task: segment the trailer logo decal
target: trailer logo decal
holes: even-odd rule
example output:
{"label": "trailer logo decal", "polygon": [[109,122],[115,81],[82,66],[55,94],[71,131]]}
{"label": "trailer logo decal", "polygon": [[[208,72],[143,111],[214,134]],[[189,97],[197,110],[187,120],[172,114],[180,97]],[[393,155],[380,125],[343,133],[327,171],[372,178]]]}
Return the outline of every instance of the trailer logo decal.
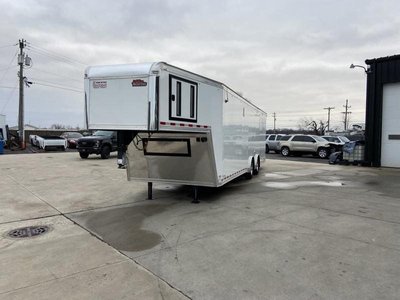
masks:
{"label": "trailer logo decal", "polygon": [[147,86],[147,82],[141,79],[134,79],[131,84],[132,84],[132,87],[138,87]]}
{"label": "trailer logo decal", "polygon": [[107,88],[107,81],[94,81],[93,84],[93,88],[97,89],[98,88]]}

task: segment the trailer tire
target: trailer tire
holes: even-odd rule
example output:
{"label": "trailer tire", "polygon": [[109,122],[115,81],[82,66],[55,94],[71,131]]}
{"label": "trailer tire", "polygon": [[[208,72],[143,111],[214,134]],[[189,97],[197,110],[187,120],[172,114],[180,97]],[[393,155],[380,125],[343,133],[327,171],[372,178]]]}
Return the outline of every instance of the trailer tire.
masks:
{"label": "trailer tire", "polygon": [[104,159],[108,159],[110,156],[111,149],[109,145],[106,145],[102,147],[101,152],[101,158]]}
{"label": "trailer tire", "polygon": [[257,157],[257,163],[255,165],[255,169],[254,167],[253,173],[254,175],[258,175],[259,174],[260,166],[260,159],[258,155]]}
{"label": "trailer tire", "polygon": [[253,177],[254,171],[254,159],[252,159],[250,170],[250,172],[246,173],[245,172],[245,177],[248,181],[249,180]]}
{"label": "trailer tire", "polygon": [[89,155],[88,153],[80,152],[79,153],[80,157],[83,159],[87,159]]}

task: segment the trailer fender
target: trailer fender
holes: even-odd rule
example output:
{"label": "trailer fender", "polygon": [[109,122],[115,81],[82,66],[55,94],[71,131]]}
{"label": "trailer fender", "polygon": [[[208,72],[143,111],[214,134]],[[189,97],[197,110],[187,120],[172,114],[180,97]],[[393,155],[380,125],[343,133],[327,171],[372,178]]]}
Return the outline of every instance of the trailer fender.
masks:
{"label": "trailer fender", "polygon": [[253,156],[249,156],[248,161],[248,168],[250,172],[252,172],[251,168],[252,170],[252,164],[253,160],[255,165],[255,158]]}

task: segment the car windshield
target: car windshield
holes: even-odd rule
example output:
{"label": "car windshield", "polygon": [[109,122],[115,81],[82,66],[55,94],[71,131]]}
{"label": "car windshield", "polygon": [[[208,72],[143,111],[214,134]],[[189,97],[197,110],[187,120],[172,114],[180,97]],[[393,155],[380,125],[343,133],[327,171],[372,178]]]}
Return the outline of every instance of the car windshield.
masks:
{"label": "car windshield", "polygon": [[73,138],[78,138],[82,137],[82,134],[78,133],[72,133],[68,134],[68,137]]}
{"label": "car windshield", "polygon": [[113,132],[111,131],[98,131],[94,132],[93,136],[108,136],[106,137],[112,136]]}
{"label": "car windshield", "polygon": [[351,141],[346,137],[342,136],[341,136],[339,137],[338,137],[341,141],[346,143]]}
{"label": "car windshield", "polygon": [[319,136],[311,136],[317,141],[321,142],[325,142],[327,141],[323,138]]}

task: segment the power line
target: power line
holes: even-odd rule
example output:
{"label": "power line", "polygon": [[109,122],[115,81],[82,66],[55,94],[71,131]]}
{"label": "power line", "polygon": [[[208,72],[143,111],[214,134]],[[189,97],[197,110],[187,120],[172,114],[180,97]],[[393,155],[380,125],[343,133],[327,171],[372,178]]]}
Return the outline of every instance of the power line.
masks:
{"label": "power line", "polygon": [[0,85],[0,88],[8,89],[12,89],[15,87],[7,86]]}
{"label": "power line", "polygon": [[64,59],[69,60],[72,62],[86,66],[87,66],[87,64],[82,62],[75,59],[73,59],[64,55],[56,53],[56,52],[51,51],[39,46],[33,45],[30,42],[29,45],[30,46],[39,50],[43,52],[46,52],[54,56],[57,56]]}
{"label": "power line", "polygon": [[39,54],[50,57],[57,60],[68,63],[78,64],[79,65],[86,66],[88,65],[84,63],[74,59],[70,58],[66,56],[62,55],[56,53],[45,49],[41,47],[30,44],[29,43],[28,48],[30,50]]}
{"label": "power line", "polygon": [[64,78],[69,80],[78,82],[82,83],[83,82],[82,80],[78,80],[78,79],[66,76],[51,72],[35,67],[32,71],[36,71],[37,70],[44,73],[52,75],[57,77]]}
{"label": "power line", "polygon": [[3,106],[1,111],[0,112],[1,113],[3,113],[4,109],[5,109],[14,93],[15,93],[18,83],[16,83],[13,89],[10,93],[7,99],[6,100],[5,104]]}
{"label": "power line", "polygon": [[64,84],[58,84],[60,83],[45,80],[39,79],[41,78],[30,77],[29,79],[34,81],[38,81],[44,83],[60,86],[66,87],[74,89],[79,89],[79,87],[63,85]]}
{"label": "power line", "polygon": [[16,44],[11,44],[13,45],[6,45],[0,46],[0,49],[9,47],[16,46]]}
{"label": "power line", "polygon": [[48,84],[35,81],[36,82],[32,82],[32,84],[35,84],[48,87],[56,88],[60,89],[67,90],[79,93],[83,93],[83,90],[79,90],[67,87],[54,85],[52,84]]}
{"label": "power line", "polygon": [[1,83],[2,81],[10,68],[16,57],[18,52],[18,49],[17,49],[10,62],[7,67],[7,68],[4,69],[5,71],[2,76],[0,80]]}
{"label": "power line", "polygon": [[71,62],[67,60],[61,59],[57,57],[52,56],[45,53],[40,52],[31,48],[28,49],[32,52],[32,53],[40,55],[47,58],[47,59],[51,59],[55,61],[60,63],[64,63],[69,65],[75,68],[79,68],[80,67],[76,64],[72,63]]}

